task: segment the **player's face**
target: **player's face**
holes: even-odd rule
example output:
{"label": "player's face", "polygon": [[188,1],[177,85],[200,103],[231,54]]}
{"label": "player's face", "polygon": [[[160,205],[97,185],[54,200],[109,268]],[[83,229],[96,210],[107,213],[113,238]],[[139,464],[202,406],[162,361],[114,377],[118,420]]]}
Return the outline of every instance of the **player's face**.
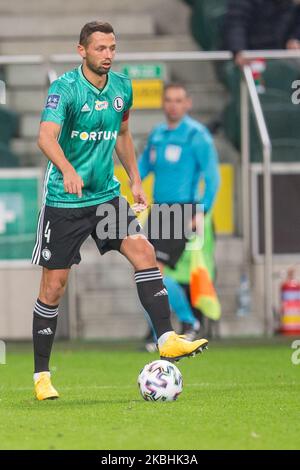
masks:
{"label": "player's face", "polygon": [[179,87],[178,88],[174,87],[175,88],[170,88],[166,90],[163,99],[163,107],[166,117],[169,122],[177,122],[181,120],[184,116],[191,108],[191,100],[187,95],[185,90]]}
{"label": "player's face", "polygon": [[89,37],[89,41],[86,47],[78,45],[78,49],[80,54],[85,61],[87,66],[90,70],[98,75],[102,75],[108,73],[111,67],[113,60],[115,56],[116,48],[116,42],[115,37],[113,33],[108,34],[100,32],[95,32]]}

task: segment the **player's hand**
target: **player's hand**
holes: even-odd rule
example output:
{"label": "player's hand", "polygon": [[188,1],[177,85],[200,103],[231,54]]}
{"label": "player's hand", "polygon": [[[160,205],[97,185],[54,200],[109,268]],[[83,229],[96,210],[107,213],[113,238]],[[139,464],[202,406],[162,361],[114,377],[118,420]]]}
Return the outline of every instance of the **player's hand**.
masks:
{"label": "player's hand", "polygon": [[235,63],[238,67],[243,68],[244,65],[249,65],[251,61],[245,57],[243,51],[239,51],[235,56]]}
{"label": "player's hand", "polygon": [[76,172],[74,168],[72,167],[67,170],[63,173],[64,185],[65,192],[72,194],[77,194],[80,199],[82,196],[82,189],[84,185],[83,181],[80,175]]}
{"label": "player's hand", "polygon": [[299,50],[300,48],[300,41],[297,39],[290,39],[286,44],[286,48],[292,50]]}
{"label": "player's hand", "polygon": [[137,213],[141,212],[147,208],[148,206],[147,199],[144,193],[141,182],[133,182],[135,183],[131,183],[131,189],[135,204],[131,208]]}

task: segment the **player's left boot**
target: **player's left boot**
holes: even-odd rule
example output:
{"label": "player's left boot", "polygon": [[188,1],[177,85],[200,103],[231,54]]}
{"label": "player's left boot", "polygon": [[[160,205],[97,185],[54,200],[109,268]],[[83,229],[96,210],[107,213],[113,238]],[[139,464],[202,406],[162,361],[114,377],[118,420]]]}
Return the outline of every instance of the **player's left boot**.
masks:
{"label": "player's left boot", "polygon": [[46,372],[42,372],[39,374],[39,378],[35,381],[34,387],[34,391],[36,398],[40,401],[48,399],[54,399],[59,398],[59,395],[57,391],[52,385],[50,377],[48,373]]}
{"label": "player's left boot", "polygon": [[172,332],[162,346],[159,346],[160,358],[163,360],[168,360],[171,362],[179,361],[181,359],[185,357],[190,357],[202,352],[205,349],[207,349],[208,341],[205,339],[201,339],[193,341],[188,341],[184,335],[178,335],[174,332]]}

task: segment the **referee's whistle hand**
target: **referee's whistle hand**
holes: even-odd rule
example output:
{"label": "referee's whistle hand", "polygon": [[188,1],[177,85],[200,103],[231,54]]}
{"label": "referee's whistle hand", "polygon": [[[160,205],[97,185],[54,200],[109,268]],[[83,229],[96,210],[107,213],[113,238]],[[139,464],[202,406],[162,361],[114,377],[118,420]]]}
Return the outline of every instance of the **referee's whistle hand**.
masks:
{"label": "referee's whistle hand", "polygon": [[72,168],[65,172],[63,176],[64,176],[64,186],[65,192],[72,194],[77,194],[80,199],[82,196],[82,188],[84,187],[84,183],[80,175],[78,175],[74,168]]}

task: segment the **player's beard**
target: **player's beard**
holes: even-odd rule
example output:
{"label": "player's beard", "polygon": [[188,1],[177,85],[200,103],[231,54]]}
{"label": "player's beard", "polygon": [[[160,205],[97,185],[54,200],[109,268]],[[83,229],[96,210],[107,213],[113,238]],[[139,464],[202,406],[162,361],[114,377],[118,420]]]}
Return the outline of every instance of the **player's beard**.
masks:
{"label": "player's beard", "polygon": [[108,74],[108,73],[110,70],[111,69],[104,68],[101,66],[97,66],[91,62],[86,58],[86,66],[94,73],[100,76]]}

